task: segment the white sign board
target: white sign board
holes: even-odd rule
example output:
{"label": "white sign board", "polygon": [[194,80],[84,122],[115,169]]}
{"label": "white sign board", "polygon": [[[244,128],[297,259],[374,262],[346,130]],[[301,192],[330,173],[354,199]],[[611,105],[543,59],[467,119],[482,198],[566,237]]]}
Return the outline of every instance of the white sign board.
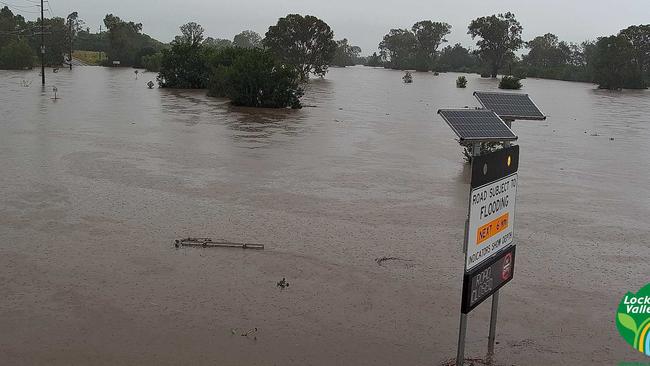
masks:
{"label": "white sign board", "polygon": [[467,272],[513,242],[516,194],[517,188],[517,173],[508,176],[472,190],[470,197],[469,226],[467,242],[466,265]]}

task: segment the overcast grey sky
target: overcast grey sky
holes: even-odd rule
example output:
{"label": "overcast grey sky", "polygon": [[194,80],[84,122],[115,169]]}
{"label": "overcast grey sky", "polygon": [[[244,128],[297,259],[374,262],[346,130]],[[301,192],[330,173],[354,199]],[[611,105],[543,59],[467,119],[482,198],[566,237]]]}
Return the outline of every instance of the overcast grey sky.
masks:
{"label": "overcast grey sky", "polygon": [[[288,13],[312,14],[322,19],[331,26],[337,39],[346,38],[363,49],[363,55],[374,52],[383,36],[392,28],[408,28],[418,20],[444,21],[452,25],[452,33],[448,38],[450,44],[459,42],[466,46],[474,45],[467,33],[467,26],[471,19],[500,12],[513,11],[524,28],[523,38],[527,40],[548,32],[554,33],[564,40],[577,42],[615,33],[629,25],[650,23],[650,0],[540,0],[536,1],[520,0],[459,0],[455,1],[409,0],[394,1],[378,0],[320,0],[245,0],[235,1],[201,0],[117,0],[106,1],[85,0],[50,0],[55,15],[64,16],[72,11],[78,11],[81,18],[86,21],[93,31],[97,31],[105,14],[112,13],[124,19],[143,23],[144,32],[164,42],[172,40],[180,25],[194,20],[205,28],[207,36],[230,39],[242,30],[251,29],[263,35],[269,26]],[[11,4],[27,3],[27,0],[5,0]]]}

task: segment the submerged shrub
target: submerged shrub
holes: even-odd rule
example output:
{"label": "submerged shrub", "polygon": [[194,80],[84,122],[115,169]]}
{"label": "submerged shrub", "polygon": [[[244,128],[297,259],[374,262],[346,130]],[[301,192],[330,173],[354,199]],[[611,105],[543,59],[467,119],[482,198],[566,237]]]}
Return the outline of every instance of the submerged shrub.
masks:
{"label": "submerged shrub", "polygon": [[465,88],[467,84],[467,78],[464,76],[459,76],[456,81],[456,86],[459,88]]}
{"label": "submerged shrub", "polygon": [[158,80],[161,87],[188,89],[205,89],[208,85],[210,67],[208,62],[210,59],[212,50],[206,47],[200,45],[188,43],[174,43],[170,49],[163,49],[162,54]]}
{"label": "submerged shrub", "polygon": [[268,51],[256,48],[250,49],[236,48],[238,49],[224,49],[214,56],[212,70],[210,77],[209,96],[228,97],[234,105],[243,106],[273,108],[301,108],[300,99],[303,93],[300,83],[300,75],[294,67],[284,64],[277,60],[275,56]]}
{"label": "submerged shrub", "polygon": [[519,78],[512,76],[503,76],[499,84],[499,88],[502,89],[511,89],[516,90],[521,89],[522,85]]}

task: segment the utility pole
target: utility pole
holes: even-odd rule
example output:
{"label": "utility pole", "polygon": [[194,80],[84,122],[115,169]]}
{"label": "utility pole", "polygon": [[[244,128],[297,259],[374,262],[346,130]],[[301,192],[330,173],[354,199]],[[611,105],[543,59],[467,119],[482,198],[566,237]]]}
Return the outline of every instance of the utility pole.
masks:
{"label": "utility pole", "polygon": [[[100,62],[101,61],[103,61],[103,51],[100,50],[99,55]],[[100,23],[99,29],[100,41],[101,39],[102,30],[102,26]]]}
{"label": "utility pole", "polygon": [[69,25],[69,66],[71,71],[72,69],[72,62],[73,44],[73,34],[72,29],[73,25],[72,22],[72,18],[68,19]]}
{"label": "utility pole", "polygon": [[45,83],[45,68],[44,64],[45,58],[44,32],[44,0],[41,0],[41,6],[40,4],[41,14],[41,68],[42,84],[44,87]]}

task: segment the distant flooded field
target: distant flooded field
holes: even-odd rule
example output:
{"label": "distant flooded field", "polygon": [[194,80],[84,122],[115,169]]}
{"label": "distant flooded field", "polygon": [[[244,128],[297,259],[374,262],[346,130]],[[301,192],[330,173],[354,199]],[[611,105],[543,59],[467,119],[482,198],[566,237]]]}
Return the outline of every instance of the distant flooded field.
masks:
{"label": "distant flooded field", "polygon": [[[132,69],[81,67],[47,74],[48,86],[42,89],[37,71],[0,73],[0,365],[47,365],[437,365],[455,357],[463,266],[462,242],[469,187],[468,171],[453,133],[436,113],[438,109],[479,105],[471,94],[476,90],[498,90],[496,81],[469,74],[467,89],[455,88],[456,74],[413,73],[413,84],[402,83],[402,72],[360,67],[330,70],[325,79],[313,79],[307,87],[302,110],[262,110],[231,107],[226,100],[205,97],[205,91],[146,89],[154,73],[135,75]],[[518,260],[513,281],[501,291],[496,353],[497,365],[588,365],[648,360],[630,350],[616,330],[615,313],[622,296],[647,284],[650,253],[650,91],[602,92],[589,84],[527,79],[523,89],[549,117],[546,121],[516,121],[513,127],[521,149],[515,233]],[[486,351],[490,305],[486,302],[470,314],[466,357],[483,357]],[[265,251],[218,248],[173,248],[172,240],[189,236],[265,244]],[[275,286],[283,277],[291,285],[283,290]],[[57,87],[59,100],[53,100],[52,85]]]}

